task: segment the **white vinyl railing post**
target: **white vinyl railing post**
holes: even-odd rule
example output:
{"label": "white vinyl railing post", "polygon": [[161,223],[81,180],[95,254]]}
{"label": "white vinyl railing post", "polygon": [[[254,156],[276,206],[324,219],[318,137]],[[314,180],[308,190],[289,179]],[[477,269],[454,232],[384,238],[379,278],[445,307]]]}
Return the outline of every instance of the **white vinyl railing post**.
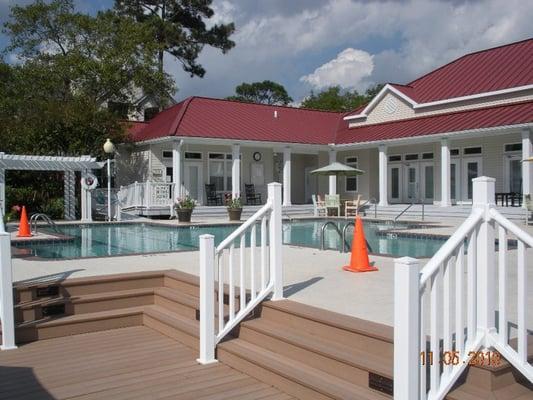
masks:
{"label": "white vinyl railing post", "polygon": [[272,211],[270,217],[270,229],[269,233],[270,251],[270,258],[271,278],[274,285],[272,300],[278,300],[283,299],[283,278],[282,255],[282,184],[274,182],[269,184],[268,185],[268,200],[272,206]]}
{"label": "white vinyl railing post", "polygon": [[[12,263],[11,262],[11,245],[10,234],[5,232],[3,220],[0,220],[0,320],[2,328],[2,342],[0,346],[0,350],[8,350],[16,348],[15,341],[15,331],[13,305]],[[3,218],[2,212],[0,218]]]}
{"label": "white vinyl railing post", "polygon": [[214,293],[215,287],[215,255],[214,236],[209,234],[199,236],[200,264],[200,355],[197,361],[202,364],[208,364],[216,362],[215,355],[215,297]]}
{"label": "white vinyl railing post", "polygon": [[486,335],[484,345],[487,348],[491,346],[488,333],[495,333],[495,297],[493,292],[495,287],[495,223],[490,214],[490,208],[494,207],[495,195],[495,179],[483,176],[478,178],[473,179],[473,208],[481,209],[484,213],[483,220],[479,227],[477,238],[477,260],[476,264],[477,274],[477,324],[478,334]]}
{"label": "white vinyl railing post", "polygon": [[394,374],[394,400],[414,400],[419,398],[419,381],[420,351],[419,347],[420,341],[420,293],[419,289],[420,275],[420,265],[419,260],[408,257],[404,257],[395,260],[394,269]]}

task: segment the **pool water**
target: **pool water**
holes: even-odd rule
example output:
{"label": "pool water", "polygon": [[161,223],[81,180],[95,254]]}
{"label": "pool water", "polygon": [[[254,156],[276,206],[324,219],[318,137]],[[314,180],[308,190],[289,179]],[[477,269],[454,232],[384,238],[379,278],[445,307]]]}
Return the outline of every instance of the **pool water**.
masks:
{"label": "pool water", "polygon": [[[200,235],[208,233],[215,236],[215,245],[217,245],[238,227],[237,225],[225,225],[178,227],[166,226],[147,223],[119,224],[58,225],[59,232],[70,239],[41,242],[19,242],[13,245],[30,253],[25,255],[49,259],[65,259],[168,252],[197,250]],[[366,222],[365,227],[366,238],[373,252],[395,256],[430,257],[442,246],[445,240],[405,237],[394,237],[378,232],[391,229],[391,225]],[[283,242],[290,245],[320,248],[321,229],[326,220],[295,220],[283,223]],[[341,240],[338,233],[330,226],[325,232],[325,248],[341,249]],[[350,245],[353,235],[353,227],[348,227],[347,240]],[[334,220],[341,230],[347,222],[343,220]],[[260,244],[260,229],[258,225],[257,240]],[[248,236],[246,245],[250,245]]]}

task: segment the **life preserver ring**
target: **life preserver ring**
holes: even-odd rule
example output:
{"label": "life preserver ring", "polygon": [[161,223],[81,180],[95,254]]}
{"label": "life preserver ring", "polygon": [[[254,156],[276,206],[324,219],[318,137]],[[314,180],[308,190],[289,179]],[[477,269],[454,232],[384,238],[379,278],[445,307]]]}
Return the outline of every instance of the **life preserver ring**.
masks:
{"label": "life preserver ring", "polygon": [[90,173],[89,173],[85,175],[87,176],[81,178],[81,185],[84,190],[94,190],[98,185],[98,180],[96,176]]}

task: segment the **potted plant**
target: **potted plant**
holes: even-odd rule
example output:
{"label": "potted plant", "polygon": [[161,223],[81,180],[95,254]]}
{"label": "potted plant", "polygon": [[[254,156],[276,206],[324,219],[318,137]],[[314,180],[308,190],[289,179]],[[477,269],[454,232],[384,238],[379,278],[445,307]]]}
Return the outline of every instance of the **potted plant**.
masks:
{"label": "potted plant", "polygon": [[226,201],[226,205],[230,221],[238,221],[241,219],[242,209],[242,204],[241,199],[242,198],[238,197],[236,198],[232,198]]}
{"label": "potted plant", "polygon": [[185,196],[177,199],[174,207],[178,217],[178,222],[191,222],[191,216],[193,211],[196,206],[196,201],[189,196]]}

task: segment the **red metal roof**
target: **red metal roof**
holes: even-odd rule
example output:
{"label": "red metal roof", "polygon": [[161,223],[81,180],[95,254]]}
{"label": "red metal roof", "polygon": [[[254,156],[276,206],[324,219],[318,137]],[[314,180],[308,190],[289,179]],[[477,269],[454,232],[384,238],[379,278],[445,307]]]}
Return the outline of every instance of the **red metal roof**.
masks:
{"label": "red metal roof", "polygon": [[335,144],[361,143],[430,135],[442,133],[455,132],[485,128],[520,124],[533,122],[533,101],[495,106],[478,109],[440,114],[435,115],[375,124],[352,128],[345,128],[338,131]]}
{"label": "red metal roof", "polygon": [[130,136],[131,135],[136,135],[148,125],[148,123],[146,122],[140,121],[136,121],[124,120],[126,121],[121,121],[122,124],[124,124]]}
{"label": "red metal roof", "polygon": [[533,84],[533,38],[465,55],[405,85],[392,85],[418,103],[424,103],[500,90]]}
{"label": "red metal roof", "polygon": [[131,137],[135,141],[142,141],[167,136],[192,137],[280,142],[289,143],[316,144],[327,144],[333,142],[340,118],[344,114],[338,113],[269,105],[245,103],[233,101],[200,97],[191,97],[163,111],[151,120],[145,128]]}

